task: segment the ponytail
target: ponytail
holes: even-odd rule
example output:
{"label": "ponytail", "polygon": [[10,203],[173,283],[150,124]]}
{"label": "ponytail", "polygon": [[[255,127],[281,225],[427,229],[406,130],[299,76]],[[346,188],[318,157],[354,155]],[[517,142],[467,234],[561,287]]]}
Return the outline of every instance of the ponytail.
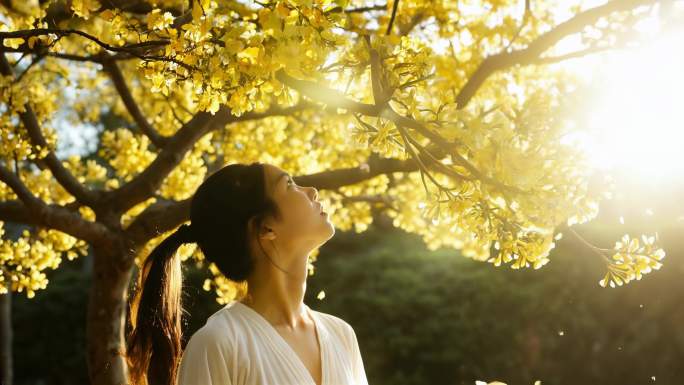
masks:
{"label": "ponytail", "polygon": [[184,224],[152,250],[139,271],[135,296],[129,303],[129,310],[131,331],[127,338],[127,346],[126,359],[129,370],[130,385],[175,385],[177,369],[180,362],[182,331],[181,327],[182,305],[182,276],[181,263],[176,251],[183,243],[194,242],[191,226]]}
{"label": "ponytail", "polygon": [[[181,244],[188,242],[196,243],[207,261],[213,263],[226,278],[238,284],[239,295],[246,295],[245,280],[255,270],[255,262],[250,249],[250,223],[255,225],[269,214],[279,219],[280,213],[278,206],[266,189],[266,174],[263,163],[254,162],[250,164],[235,163],[227,165],[208,176],[197,189],[191,198],[189,219],[192,225],[183,225],[153,249],[143,264],[138,275],[136,293],[129,306],[131,332],[127,336],[126,362],[129,372],[130,385],[176,385],[176,378],[182,354],[181,339],[181,317],[186,314],[182,306],[182,276],[181,265],[176,251]],[[255,216],[256,222],[250,221]]]}

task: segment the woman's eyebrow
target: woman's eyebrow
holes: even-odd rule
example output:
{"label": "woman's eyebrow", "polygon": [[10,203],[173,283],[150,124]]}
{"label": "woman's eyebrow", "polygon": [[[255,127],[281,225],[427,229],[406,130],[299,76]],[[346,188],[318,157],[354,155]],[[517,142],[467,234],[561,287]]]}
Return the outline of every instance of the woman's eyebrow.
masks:
{"label": "woman's eyebrow", "polygon": [[289,173],[283,172],[277,178],[275,184],[275,186],[277,186],[281,179],[286,176],[289,177],[291,177]]}

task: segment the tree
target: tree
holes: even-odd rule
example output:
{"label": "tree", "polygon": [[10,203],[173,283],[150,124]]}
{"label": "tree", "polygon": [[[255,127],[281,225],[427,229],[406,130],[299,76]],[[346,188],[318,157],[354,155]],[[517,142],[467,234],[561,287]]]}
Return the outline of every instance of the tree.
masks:
{"label": "tree", "polygon": [[[95,266],[88,313],[88,374],[95,384],[125,383],[126,372],[122,353],[126,295],[133,269],[161,239],[189,218],[189,197],[206,176],[229,162],[271,161],[294,173],[297,184],[316,186],[337,228],[364,231],[371,219],[371,208],[384,210],[395,226],[420,234],[431,249],[449,245],[476,259],[518,268],[543,266],[563,230],[592,219],[609,191],[589,184],[592,173],[581,152],[560,140],[571,129],[563,125],[560,96],[568,97],[574,78],[548,64],[613,48],[630,41],[630,27],[657,4],[656,0],[621,0],[590,8],[571,2],[569,19],[555,24],[552,10],[542,3],[516,8],[517,1],[482,1],[472,11],[463,2],[410,0],[374,5],[344,0],[289,0],[260,2],[91,0],[3,2],[0,30],[1,114],[0,219],[31,226],[17,241],[2,241],[2,290],[34,292],[47,286],[43,269],[57,267],[65,254],[70,260],[92,248]],[[627,235],[613,250],[588,246],[607,261],[608,271],[601,284],[620,285],[660,267],[664,252],[655,246],[655,237],[631,238]],[[65,114],[71,122],[98,127],[106,113],[123,119],[119,127],[104,130],[90,160],[75,154],[63,160],[56,155],[58,139],[55,117]],[[542,56],[564,37],[579,33],[589,42],[585,48],[570,55]],[[218,290],[220,302],[230,300],[233,286],[210,265],[215,277],[206,288]],[[431,42],[454,37],[459,44],[439,54]],[[180,248],[184,259],[203,260],[195,245]],[[72,104],[59,104],[76,90],[84,90]],[[589,36],[588,28],[602,32],[600,38]],[[516,95],[507,90],[513,85],[523,90]],[[523,15],[520,21],[506,11]]]}

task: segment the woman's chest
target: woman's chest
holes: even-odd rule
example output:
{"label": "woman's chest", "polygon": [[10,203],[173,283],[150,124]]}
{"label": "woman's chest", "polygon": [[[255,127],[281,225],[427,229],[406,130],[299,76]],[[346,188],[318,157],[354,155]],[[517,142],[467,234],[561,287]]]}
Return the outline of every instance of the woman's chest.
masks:
{"label": "woman's chest", "polygon": [[297,358],[305,367],[315,385],[322,385],[322,366],[323,346],[320,341],[316,328],[312,326],[300,332],[292,332],[276,330]]}
{"label": "woman's chest", "polygon": [[[320,350],[316,349],[314,344],[310,341],[305,343],[301,340],[288,342],[288,336],[279,336],[280,340],[268,335],[245,335],[246,338],[238,351],[237,368],[233,368],[237,374],[236,385],[346,385],[353,384],[352,370],[350,357],[341,338],[333,333],[321,333],[320,340]],[[315,361],[318,353],[319,362]]]}

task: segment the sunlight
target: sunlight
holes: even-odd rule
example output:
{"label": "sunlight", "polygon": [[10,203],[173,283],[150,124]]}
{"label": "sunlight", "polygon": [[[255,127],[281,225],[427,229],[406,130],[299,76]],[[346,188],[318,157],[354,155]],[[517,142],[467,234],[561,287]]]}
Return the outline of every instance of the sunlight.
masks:
{"label": "sunlight", "polygon": [[684,177],[684,153],[681,148],[684,143],[684,119],[681,114],[684,103],[684,47],[680,46],[684,38],[684,31],[658,36],[645,48],[615,52],[609,56],[592,86],[597,92],[587,111],[589,139],[586,144],[589,157],[596,167],[635,174],[639,177],[648,177],[650,182],[665,181],[672,178]]}

